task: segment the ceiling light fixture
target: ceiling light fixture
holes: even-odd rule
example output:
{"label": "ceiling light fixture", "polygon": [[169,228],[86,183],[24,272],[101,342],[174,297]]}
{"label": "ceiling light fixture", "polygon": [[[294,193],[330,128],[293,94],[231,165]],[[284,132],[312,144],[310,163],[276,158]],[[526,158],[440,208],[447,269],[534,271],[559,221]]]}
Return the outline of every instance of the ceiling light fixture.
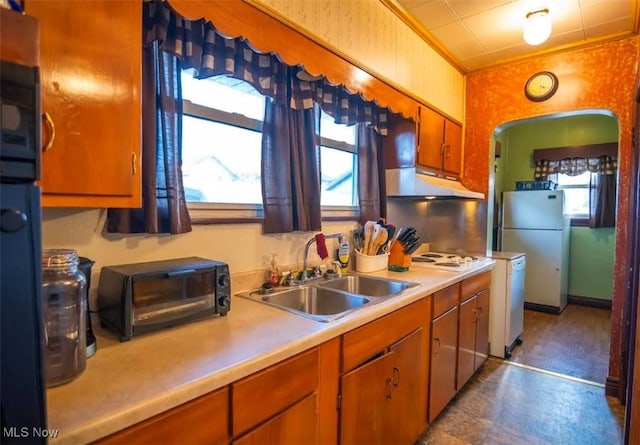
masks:
{"label": "ceiling light fixture", "polygon": [[524,28],[523,37],[525,42],[533,46],[538,45],[546,41],[551,34],[552,26],[549,15],[549,10],[545,8],[545,9],[529,12],[526,17],[527,18],[527,22]]}

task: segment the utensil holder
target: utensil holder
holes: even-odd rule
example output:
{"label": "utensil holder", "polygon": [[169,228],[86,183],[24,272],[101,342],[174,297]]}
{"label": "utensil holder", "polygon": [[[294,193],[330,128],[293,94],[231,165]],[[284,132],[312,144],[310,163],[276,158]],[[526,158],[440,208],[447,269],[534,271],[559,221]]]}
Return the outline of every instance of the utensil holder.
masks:
{"label": "utensil holder", "polygon": [[355,251],[356,257],[355,263],[357,272],[371,272],[376,271],[383,270],[387,269],[388,265],[389,253],[378,255],[370,256],[372,255],[365,255],[358,251]]}
{"label": "utensil holder", "polygon": [[402,244],[398,242],[394,242],[391,246],[389,258],[388,270],[399,272],[402,271],[408,271],[411,264],[411,255],[403,253],[404,248]]}

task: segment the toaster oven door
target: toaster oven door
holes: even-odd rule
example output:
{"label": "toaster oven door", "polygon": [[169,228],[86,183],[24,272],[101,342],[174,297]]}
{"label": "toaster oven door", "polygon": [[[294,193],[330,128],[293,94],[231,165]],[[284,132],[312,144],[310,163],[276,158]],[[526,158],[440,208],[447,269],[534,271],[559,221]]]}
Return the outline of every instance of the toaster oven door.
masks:
{"label": "toaster oven door", "polygon": [[211,313],[215,310],[215,271],[206,271],[184,270],[169,273],[154,277],[141,277],[134,279],[132,289],[132,318],[133,326],[143,326],[169,324],[177,321]]}

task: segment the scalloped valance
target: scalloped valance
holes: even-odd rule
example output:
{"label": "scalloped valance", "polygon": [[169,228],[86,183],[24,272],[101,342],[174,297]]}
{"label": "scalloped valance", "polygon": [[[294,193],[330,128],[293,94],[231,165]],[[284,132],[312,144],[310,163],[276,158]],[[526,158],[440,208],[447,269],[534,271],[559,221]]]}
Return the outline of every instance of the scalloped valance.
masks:
{"label": "scalloped valance", "polygon": [[187,20],[177,12],[164,0],[153,0],[144,3],[144,39],[146,46],[154,41],[158,41],[162,50],[175,55],[180,61],[183,69],[193,68],[195,77],[204,78],[217,75],[227,75],[249,82],[258,92],[294,109],[310,109],[316,103],[338,123],[349,125],[360,123],[366,123],[383,135],[387,134],[389,109],[380,106],[374,101],[369,101],[361,95],[350,93],[344,85],[333,85],[323,76],[318,76],[305,81],[300,74],[305,69],[299,65],[292,66],[284,63],[278,55],[272,52],[265,53],[255,50],[249,41],[241,37],[228,37],[221,33],[212,22],[203,19]]}

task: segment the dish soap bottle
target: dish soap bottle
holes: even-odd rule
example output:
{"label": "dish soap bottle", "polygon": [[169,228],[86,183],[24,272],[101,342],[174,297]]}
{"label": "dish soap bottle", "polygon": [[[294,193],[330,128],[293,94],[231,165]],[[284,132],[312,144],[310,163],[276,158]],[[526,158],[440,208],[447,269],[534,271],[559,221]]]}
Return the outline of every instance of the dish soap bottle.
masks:
{"label": "dish soap bottle", "polygon": [[350,256],[349,248],[349,244],[346,239],[339,245],[338,252],[338,260],[341,265],[341,272],[346,273],[349,261],[349,254]]}
{"label": "dish soap bottle", "polygon": [[276,255],[278,255],[274,253],[273,255],[272,253],[272,258],[270,263],[269,276],[269,281],[274,287],[278,286],[279,280],[279,271],[276,260]]}

